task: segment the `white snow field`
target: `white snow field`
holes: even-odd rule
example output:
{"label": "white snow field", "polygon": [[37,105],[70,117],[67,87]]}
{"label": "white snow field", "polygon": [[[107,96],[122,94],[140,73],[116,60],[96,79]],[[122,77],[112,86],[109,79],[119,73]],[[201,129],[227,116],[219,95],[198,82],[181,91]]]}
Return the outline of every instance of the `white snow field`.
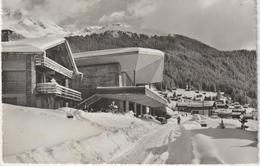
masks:
{"label": "white snow field", "polygon": [[[169,119],[167,124],[161,125],[157,121],[150,119],[143,120],[136,118],[130,113],[125,114],[97,113],[87,113],[72,109],[64,108],[56,110],[41,109],[3,104],[3,161],[9,163],[93,163],[132,164],[220,164],[252,164],[257,163],[257,121],[251,120],[246,124],[250,127],[245,131],[237,129],[240,125],[237,119],[224,119],[225,129],[219,128],[220,119],[213,119],[199,115],[194,116],[190,115],[186,116],[181,116],[181,124],[177,125],[176,117]],[[74,119],[66,119],[66,112],[70,112],[74,115]],[[201,127],[201,121],[206,122],[208,127]]]}
{"label": "white snow field", "polygon": [[134,117],[130,114],[124,115],[116,115],[109,113],[84,113],[86,112],[71,110],[75,118],[71,119],[67,119],[64,110],[55,110],[26,107],[3,104],[3,161],[9,163],[103,163],[107,161],[113,156],[132,145],[145,134],[154,129],[160,127],[159,123],[151,120],[144,121]]}
{"label": "white snow field", "polygon": [[194,158],[192,163],[197,164],[221,164],[219,163],[228,164],[254,164],[258,162],[257,135],[257,130],[258,123],[254,120],[248,120],[247,124],[249,127],[246,131],[239,129],[241,123],[236,119],[223,119],[224,124],[226,128],[222,130],[219,126],[221,119],[213,119],[205,117],[204,118],[208,126],[202,128],[198,122],[194,118],[193,121],[188,121],[182,126],[191,133],[191,141],[193,145],[193,150]]}

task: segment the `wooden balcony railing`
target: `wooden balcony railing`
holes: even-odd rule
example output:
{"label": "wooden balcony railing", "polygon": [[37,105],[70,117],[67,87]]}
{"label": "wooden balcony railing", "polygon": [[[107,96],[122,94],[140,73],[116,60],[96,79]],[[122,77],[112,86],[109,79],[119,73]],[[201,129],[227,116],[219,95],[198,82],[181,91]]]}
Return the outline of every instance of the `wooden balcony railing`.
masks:
{"label": "wooden balcony railing", "polygon": [[69,99],[76,101],[81,101],[81,92],[79,92],[75,90],[62,86],[54,82],[48,82],[46,83],[38,83],[36,86],[36,91],[43,94],[53,94],[57,96]]}
{"label": "wooden balcony railing", "polygon": [[72,78],[73,74],[73,71],[70,70],[56,62],[45,56],[37,56],[35,60],[36,66],[43,66],[53,70],[57,72],[70,78]]}

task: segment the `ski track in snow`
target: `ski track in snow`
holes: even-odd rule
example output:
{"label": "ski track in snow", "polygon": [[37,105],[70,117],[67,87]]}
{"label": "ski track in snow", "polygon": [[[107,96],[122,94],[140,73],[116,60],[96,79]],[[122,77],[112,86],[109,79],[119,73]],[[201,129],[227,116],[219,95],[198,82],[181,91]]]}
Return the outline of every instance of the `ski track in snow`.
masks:
{"label": "ski track in snow", "polygon": [[171,163],[173,163],[177,157],[171,155],[172,151],[176,150],[177,149],[172,150],[172,144],[175,144],[176,139],[181,136],[181,127],[177,125],[176,120],[170,119],[170,121],[165,125],[164,125],[160,128],[150,133],[136,143],[134,147],[133,147],[128,151],[123,154],[112,161],[109,163],[131,164],[163,164],[168,162],[169,158],[170,157],[175,158],[175,159],[171,159]]}

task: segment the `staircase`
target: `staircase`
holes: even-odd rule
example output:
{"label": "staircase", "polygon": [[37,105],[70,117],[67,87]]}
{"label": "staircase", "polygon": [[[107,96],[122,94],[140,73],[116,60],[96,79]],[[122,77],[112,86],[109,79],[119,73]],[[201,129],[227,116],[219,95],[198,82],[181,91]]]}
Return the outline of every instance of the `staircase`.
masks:
{"label": "staircase", "polygon": [[93,94],[93,95],[83,100],[77,105],[74,107],[77,109],[79,109],[86,105],[87,106],[88,106],[100,100],[102,97],[98,96],[95,94]]}

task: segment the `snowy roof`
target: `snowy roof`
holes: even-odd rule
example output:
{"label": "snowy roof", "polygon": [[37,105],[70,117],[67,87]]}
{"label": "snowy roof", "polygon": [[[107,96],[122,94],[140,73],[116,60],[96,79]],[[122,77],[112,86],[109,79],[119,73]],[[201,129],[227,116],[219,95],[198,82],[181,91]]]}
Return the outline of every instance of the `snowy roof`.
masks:
{"label": "snowy roof", "polygon": [[216,101],[199,101],[195,102],[194,101],[190,102],[177,102],[177,107],[213,107],[215,102]]}
{"label": "snowy roof", "polygon": [[25,48],[30,52],[33,52],[34,50],[37,52],[42,51],[42,52],[50,48],[58,45],[65,42],[65,40],[64,38],[48,37],[42,37],[40,38],[32,38],[24,39],[16,41],[2,42],[2,48],[3,48],[2,52],[27,52],[22,49]]}
{"label": "snowy roof", "polygon": [[133,47],[129,47],[127,48],[122,48],[112,49],[100,50],[84,52],[76,53],[73,54],[75,58],[85,57],[88,56],[88,57],[93,56],[99,56],[112,55],[124,53],[129,52],[136,52],[140,54],[146,54],[155,55],[159,55],[164,56],[164,53],[162,51],[154,49],[147,48]]}
{"label": "snowy roof", "polygon": [[37,52],[45,52],[46,50],[56,46],[60,44],[65,43],[68,51],[69,58],[72,63],[74,69],[78,74],[78,70],[76,64],[72,55],[72,52],[68,43],[64,38],[50,37],[42,37],[38,38],[29,38],[15,41],[3,42],[2,43],[2,52],[30,52],[28,53]]}
{"label": "snowy roof", "polygon": [[28,45],[20,44],[22,45],[12,45],[6,44],[4,41],[2,44],[2,52],[23,52],[30,53],[43,52],[43,51],[36,47]]}
{"label": "snowy roof", "polygon": [[150,89],[144,86],[137,86],[139,87],[133,86],[126,86],[122,87],[97,87],[95,95],[106,98],[118,100],[122,100],[129,101],[148,106],[153,107],[165,107],[167,104],[167,100],[162,97]]}

